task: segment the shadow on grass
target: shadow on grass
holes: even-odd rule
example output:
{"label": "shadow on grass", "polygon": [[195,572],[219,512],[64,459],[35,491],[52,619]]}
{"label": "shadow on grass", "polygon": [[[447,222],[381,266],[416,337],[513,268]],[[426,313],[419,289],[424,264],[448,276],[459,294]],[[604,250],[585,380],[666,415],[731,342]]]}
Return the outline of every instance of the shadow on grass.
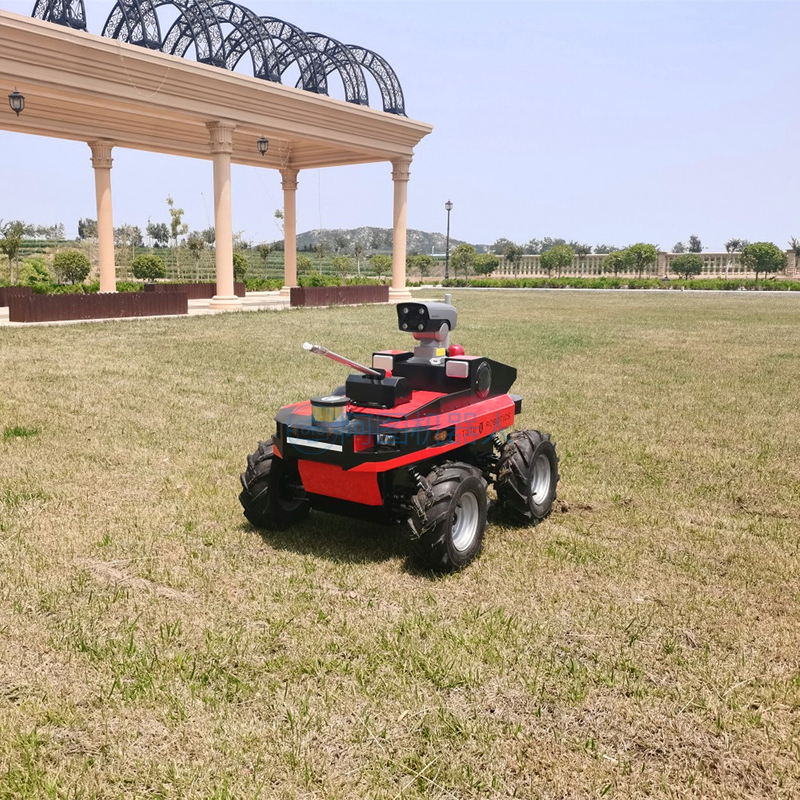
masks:
{"label": "shadow on grass", "polygon": [[276,549],[322,558],[335,563],[377,563],[396,558],[405,558],[408,554],[408,538],[406,526],[402,525],[389,526],[312,511],[307,519],[284,530],[269,530],[256,528],[247,522],[243,522],[242,529],[259,534],[265,543]]}

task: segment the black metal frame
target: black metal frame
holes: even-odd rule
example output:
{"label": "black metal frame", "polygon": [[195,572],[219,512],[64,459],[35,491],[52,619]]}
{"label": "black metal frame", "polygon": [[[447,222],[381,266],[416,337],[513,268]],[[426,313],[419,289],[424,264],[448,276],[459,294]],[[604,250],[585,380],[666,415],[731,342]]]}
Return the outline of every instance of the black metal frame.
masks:
{"label": "black metal frame", "polygon": [[[288,68],[297,63],[300,74],[296,87],[319,94],[328,95],[328,76],[335,71],[342,81],[346,101],[358,105],[368,105],[368,91],[364,70],[369,72],[377,84],[385,112],[406,117],[402,87],[393,69],[380,55],[360,46],[345,44],[319,33],[307,33],[291,23],[271,17],[261,17],[233,0],[117,0],[101,32],[106,37],[184,57],[193,45],[198,62],[233,71],[245,55],[251,55],[254,77],[279,83]],[[32,17],[86,31],[85,0],[36,0]],[[166,33],[162,34],[157,9],[168,5],[178,10],[179,16]]]}

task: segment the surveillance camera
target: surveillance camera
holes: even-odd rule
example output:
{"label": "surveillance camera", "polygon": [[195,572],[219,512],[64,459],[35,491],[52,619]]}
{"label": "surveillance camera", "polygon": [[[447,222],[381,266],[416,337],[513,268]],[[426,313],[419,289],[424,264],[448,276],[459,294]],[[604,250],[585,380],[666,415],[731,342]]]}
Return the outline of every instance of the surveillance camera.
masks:
{"label": "surveillance camera", "polygon": [[423,338],[420,334],[430,334],[433,339],[442,329],[445,324],[449,332],[456,327],[457,319],[457,311],[455,307],[447,303],[435,302],[402,302],[397,304],[398,322],[399,329],[413,334],[418,334],[416,338]]}

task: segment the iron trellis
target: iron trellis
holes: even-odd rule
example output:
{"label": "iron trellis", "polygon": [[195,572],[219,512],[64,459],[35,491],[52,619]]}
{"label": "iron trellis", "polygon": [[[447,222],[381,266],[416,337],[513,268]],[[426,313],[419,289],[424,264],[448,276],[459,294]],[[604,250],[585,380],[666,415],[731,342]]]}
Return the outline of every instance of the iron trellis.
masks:
{"label": "iron trellis", "polygon": [[[347,47],[338,41],[319,33],[308,32],[308,36],[320,55],[326,76],[335,71],[339,74],[343,82],[346,101],[352,103],[360,105],[368,105],[368,91],[365,79],[359,63]],[[300,88],[300,82],[296,85]]]}
{"label": "iron trellis", "polygon": [[278,69],[281,75],[295,62],[300,70],[300,82],[304,90],[320,94],[327,94],[327,77],[321,60],[316,49],[304,31],[293,24],[271,17],[260,17],[270,35],[279,43],[276,47],[276,54],[278,62]]}
{"label": "iron trellis", "polygon": [[[395,72],[381,56],[363,47],[345,44],[319,33],[307,33],[291,23],[271,17],[261,17],[233,0],[117,0],[101,32],[106,37],[184,57],[193,44],[197,61],[233,71],[245,55],[250,54],[255,77],[279,83],[287,70],[296,63],[300,73],[296,87],[319,94],[328,94],[328,76],[334,71],[341,77],[347,102],[368,106],[368,90],[363,70],[369,71],[377,83],[385,112],[405,116],[403,92]],[[35,0],[32,17],[86,31],[85,0]],[[178,17],[163,36],[157,10],[163,6],[171,6],[178,10]]]}
{"label": "iron trellis", "polygon": [[86,30],[86,17],[84,0],[37,0],[31,17],[81,30]]}
{"label": "iron trellis", "polygon": [[381,94],[383,105],[383,110],[388,113],[405,116],[404,99],[402,88],[396,74],[386,60],[376,53],[357,45],[346,45],[349,50],[360,64],[372,74],[378,85]]}
{"label": "iron trellis", "polygon": [[162,37],[159,23],[155,8],[151,0],[118,0],[105,23],[102,35],[108,38],[118,39],[122,41],[156,50],[160,50],[162,46]]}

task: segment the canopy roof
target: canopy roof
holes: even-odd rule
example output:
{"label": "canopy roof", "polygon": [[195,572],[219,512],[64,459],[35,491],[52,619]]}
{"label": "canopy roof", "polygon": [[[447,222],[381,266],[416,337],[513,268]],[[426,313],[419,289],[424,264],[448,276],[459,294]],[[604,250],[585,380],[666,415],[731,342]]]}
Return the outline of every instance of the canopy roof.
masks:
{"label": "canopy roof", "polygon": [[[227,121],[236,124],[232,162],[254,166],[302,169],[383,161],[412,156],[414,146],[433,129],[428,124],[253,77],[40,20],[0,11],[0,74],[8,84],[6,94],[16,88],[25,96],[26,108],[18,118],[5,104],[0,111],[0,129],[80,141],[110,140],[120,147],[199,158],[210,158],[208,122]],[[255,143],[262,134],[270,140],[269,152],[262,158]]]}

